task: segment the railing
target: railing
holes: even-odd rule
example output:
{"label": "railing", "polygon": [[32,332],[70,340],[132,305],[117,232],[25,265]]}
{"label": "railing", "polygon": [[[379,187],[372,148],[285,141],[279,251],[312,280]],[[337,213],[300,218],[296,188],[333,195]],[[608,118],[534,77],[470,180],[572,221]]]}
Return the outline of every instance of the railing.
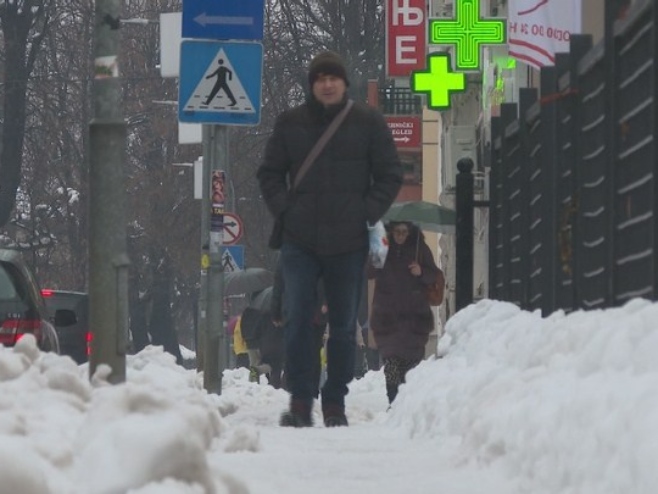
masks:
{"label": "railing", "polygon": [[558,54],[555,67],[543,67],[540,77],[540,95],[533,89],[522,90],[519,104],[503,104],[500,116],[492,119],[490,194],[490,297],[510,301],[527,310],[540,309],[546,314],[558,309],[568,311],[621,305],[635,296],[658,300],[658,153],[656,148],[658,133],[658,66],[656,62],[657,10],[654,0],[637,0],[625,19],[617,22],[601,43],[592,48],[589,36],[572,36],[570,54]]}
{"label": "railing", "polygon": [[423,106],[421,97],[412,93],[410,89],[406,88],[388,87],[378,89],[378,96],[379,106],[382,112],[386,115],[421,115]]}

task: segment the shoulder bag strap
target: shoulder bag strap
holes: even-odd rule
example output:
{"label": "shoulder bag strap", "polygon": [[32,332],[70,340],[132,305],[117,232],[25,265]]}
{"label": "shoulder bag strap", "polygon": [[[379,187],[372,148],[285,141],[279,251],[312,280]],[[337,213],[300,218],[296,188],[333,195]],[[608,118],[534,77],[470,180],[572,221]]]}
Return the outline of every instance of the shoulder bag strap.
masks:
{"label": "shoulder bag strap", "polygon": [[326,145],[343,121],[354,103],[353,100],[349,99],[344,107],[338,115],[333,120],[309,153],[305,159],[295,177],[292,189],[294,190],[298,185],[310,167]]}

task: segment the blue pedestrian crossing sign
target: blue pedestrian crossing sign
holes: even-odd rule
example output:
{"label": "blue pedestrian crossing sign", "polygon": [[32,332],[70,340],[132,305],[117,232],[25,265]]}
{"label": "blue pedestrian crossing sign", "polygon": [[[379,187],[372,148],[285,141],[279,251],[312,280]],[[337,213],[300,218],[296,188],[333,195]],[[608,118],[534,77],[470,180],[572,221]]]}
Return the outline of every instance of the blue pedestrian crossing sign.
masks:
{"label": "blue pedestrian crossing sign", "polygon": [[232,272],[244,270],[244,245],[232,245],[230,246],[225,246],[222,256],[222,266],[224,272]]}
{"label": "blue pedestrian crossing sign", "polygon": [[225,42],[185,40],[181,45],[179,89],[179,121],[189,123],[203,123],[231,125],[257,125],[260,121],[263,54],[262,44],[250,42]]}

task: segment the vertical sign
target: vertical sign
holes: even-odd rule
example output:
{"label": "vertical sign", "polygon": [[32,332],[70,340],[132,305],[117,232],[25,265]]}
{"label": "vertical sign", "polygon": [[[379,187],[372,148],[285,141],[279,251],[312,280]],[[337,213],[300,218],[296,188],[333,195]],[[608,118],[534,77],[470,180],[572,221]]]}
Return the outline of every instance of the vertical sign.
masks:
{"label": "vertical sign", "polygon": [[211,189],[210,193],[211,197],[211,219],[210,228],[211,234],[214,233],[221,234],[223,229],[223,223],[224,205],[225,197],[224,193],[225,187],[225,175],[223,170],[212,170]]}
{"label": "vertical sign", "polygon": [[426,61],[426,0],[387,0],[386,7],[386,72],[389,77],[408,77],[412,71],[424,69]]}
{"label": "vertical sign", "polygon": [[159,28],[160,36],[160,73],[163,78],[179,76],[180,56],[180,46],[182,39],[181,28],[182,16],[181,12],[175,12],[173,13],[166,13],[160,14],[160,24]]}

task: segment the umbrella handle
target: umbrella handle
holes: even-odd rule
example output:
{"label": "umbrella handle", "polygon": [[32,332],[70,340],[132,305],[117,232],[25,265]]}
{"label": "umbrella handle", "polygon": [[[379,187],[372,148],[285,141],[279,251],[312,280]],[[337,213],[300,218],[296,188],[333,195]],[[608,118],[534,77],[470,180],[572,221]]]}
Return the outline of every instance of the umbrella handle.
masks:
{"label": "umbrella handle", "polygon": [[420,228],[417,228],[417,234],[416,251],[415,258],[417,263],[419,263],[419,250],[420,232]]}

